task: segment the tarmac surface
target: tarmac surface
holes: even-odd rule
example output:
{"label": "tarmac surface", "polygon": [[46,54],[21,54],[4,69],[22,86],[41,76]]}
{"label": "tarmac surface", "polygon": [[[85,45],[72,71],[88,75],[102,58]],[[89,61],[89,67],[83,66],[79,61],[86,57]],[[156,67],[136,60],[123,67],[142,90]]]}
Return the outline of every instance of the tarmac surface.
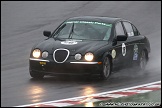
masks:
{"label": "tarmac surface", "polygon": [[[5,107],[22,105],[61,99],[87,95],[97,93],[119,89],[129,87],[161,80],[161,1],[1,1],[1,106]],[[53,31],[61,22],[70,17],[79,16],[84,16],[82,15],[93,16],[110,16],[121,17],[125,19],[130,20],[139,30],[143,35],[147,36],[150,42],[151,46],[151,52],[150,59],[146,68],[146,71],[142,73],[137,72],[133,72],[129,69],[123,70],[113,74],[107,81],[98,81],[98,79],[87,80],[86,78],[80,77],[52,77],[46,77],[42,80],[37,81],[32,79],[29,74],[29,57],[30,51],[34,44],[35,44],[47,38],[43,36],[43,31],[46,30]]]}

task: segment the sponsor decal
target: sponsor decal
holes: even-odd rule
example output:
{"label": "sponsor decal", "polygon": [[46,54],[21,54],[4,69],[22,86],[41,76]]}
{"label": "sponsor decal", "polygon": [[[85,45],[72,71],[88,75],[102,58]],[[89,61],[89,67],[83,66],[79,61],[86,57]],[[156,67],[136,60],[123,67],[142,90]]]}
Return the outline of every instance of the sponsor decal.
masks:
{"label": "sponsor decal", "polygon": [[136,43],[134,46],[134,47],[133,51],[134,49],[133,60],[137,60],[138,58],[138,47]]}
{"label": "sponsor decal", "polygon": [[134,33],[132,32],[128,33],[127,32],[128,36],[134,36]]}
{"label": "sponsor decal", "polygon": [[112,27],[112,24],[108,24],[99,22],[85,21],[68,21],[65,23],[76,23],[89,24],[96,24],[106,26]]}
{"label": "sponsor decal", "polygon": [[116,51],[113,49],[111,53],[113,60],[116,56]]}
{"label": "sponsor decal", "polygon": [[61,44],[68,45],[74,45],[78,43],[75,41],[62,41]]}
{"label": "sponsor decal", "polygon": [[122,43],[122,55],[125,56],[126,54],[126,47],[125,43]]}

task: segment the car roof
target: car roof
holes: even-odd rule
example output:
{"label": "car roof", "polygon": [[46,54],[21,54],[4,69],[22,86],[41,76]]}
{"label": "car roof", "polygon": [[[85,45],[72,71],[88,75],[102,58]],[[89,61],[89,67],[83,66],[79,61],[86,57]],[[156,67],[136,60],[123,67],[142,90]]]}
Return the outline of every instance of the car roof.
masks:
{"label": "car roof", "polygon": [[107,23],[111,23],[111,24],[117,21],[122,20],[122,18],[115,17],[111,17],[99,16],[80,16],[78,17],[73,17],[68,19],[68,21],[81,21],[79,20],[84,21],[93,21]]}

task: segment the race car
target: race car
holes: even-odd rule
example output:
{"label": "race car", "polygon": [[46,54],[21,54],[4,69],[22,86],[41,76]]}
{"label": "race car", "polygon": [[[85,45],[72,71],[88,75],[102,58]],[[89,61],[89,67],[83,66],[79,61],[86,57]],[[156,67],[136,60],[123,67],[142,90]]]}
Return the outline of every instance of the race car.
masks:
{"label": "race car", "polygon": [[62,22],[53,32],[49,31],[43,31],[43,35],[48,38],[39,43],[35,44],[31,51],[29,61],[29,72],[31,77],[39,79],[44,77],[46,75],[91,75],[99,75],[100,78],[104,80],[108,79],[112,72],[117,69],[121,69],[126,67],[137,66],[137,69],[144,70],[149,59],[150,49],[150,44],[148,38],[145,36],[141,35],[137,28],[129,21],[122,18],[112,17],[90,16],[82,16],[76,17],[69,18]]}

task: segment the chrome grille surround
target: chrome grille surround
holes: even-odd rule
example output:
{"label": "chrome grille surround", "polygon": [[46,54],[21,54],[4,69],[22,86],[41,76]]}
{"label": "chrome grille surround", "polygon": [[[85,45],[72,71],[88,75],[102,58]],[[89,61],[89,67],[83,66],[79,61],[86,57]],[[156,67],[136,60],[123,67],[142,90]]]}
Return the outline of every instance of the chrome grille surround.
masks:
{"label": "chrome grille surround", "polygon": [[[60,48],[58,49],[56,49],[53,53],[53,58],[56,63],[64,63],[68,58],[70,53],[68,49]],[[56,60],[55,53],[60,50],[65,51],[67,51],[67,55],[64,60],[60,62]]]}

